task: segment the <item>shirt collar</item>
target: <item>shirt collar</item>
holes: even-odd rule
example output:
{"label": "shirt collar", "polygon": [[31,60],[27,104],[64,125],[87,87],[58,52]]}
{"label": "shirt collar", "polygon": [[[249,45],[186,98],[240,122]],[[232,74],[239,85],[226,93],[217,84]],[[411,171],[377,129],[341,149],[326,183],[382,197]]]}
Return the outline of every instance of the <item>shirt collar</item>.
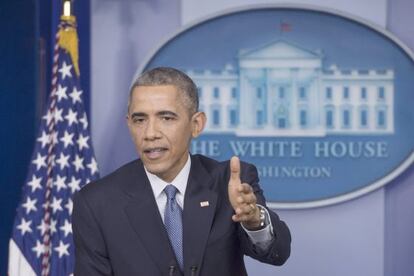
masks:
{"label": "shirt collar", "polygon": [[166,186],[170,184],[174,185],[178,190],[180,194],[184,195],[185,193],[189,175],[191,166],[191,158],[189,154],[186,162],[184,166],[178,174],[171,183],[166,182],[154,174],[151,173],[144,167],[146,173],[152,188],[155,198],[158,198],[159,196],[163,191]]}

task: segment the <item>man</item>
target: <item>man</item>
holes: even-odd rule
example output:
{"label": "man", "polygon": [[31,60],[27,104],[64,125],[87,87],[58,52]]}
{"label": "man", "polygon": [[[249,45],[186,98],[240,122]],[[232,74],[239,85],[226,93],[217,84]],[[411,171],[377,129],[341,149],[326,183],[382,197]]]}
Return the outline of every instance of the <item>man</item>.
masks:
{"label": "man", "polygon": [[75,244],[75,275],[227,275],[247,275],[242,255],[248,255],[262,262],[281,266],[290,255],[290,233],[285,223],[280,220],[277,215],[265,207],[265,200],[258,184],[257,171],[254,166],[239,161],[238,157],[233,157],[230,162],[219,162],[200,155],[189,155],[190,140],[200,135],[206,122],[205,114],[198,111],[198,99],[196,86],[188,76],[176,69],[160,67],[146,72],[137,79],[131,89],[128,107],[127,124],[140,158],[126,165],[98,181],[88,184],[74,197],[73,228]]}

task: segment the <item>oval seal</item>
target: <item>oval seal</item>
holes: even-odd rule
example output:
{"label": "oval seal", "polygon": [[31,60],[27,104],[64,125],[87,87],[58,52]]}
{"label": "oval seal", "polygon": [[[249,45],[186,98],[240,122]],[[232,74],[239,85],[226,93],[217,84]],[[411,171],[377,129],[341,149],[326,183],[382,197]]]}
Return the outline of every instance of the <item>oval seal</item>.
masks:
{"label": "oval seal", "polygon": [[321,206],[342,202],[362,195],[384,186],[410,166],[414,158],[414,113],[412,107],[414,100],[414,65],[412,52],[400,41],[384,29],[349,15],[301,6],[257,6],[219,14],[184,27],[154,51],[137,73],[156,66],[172,66],[184,71],[197,83],[200,100],[200,109],[207,114],[208,122],[203,135],[192,142],[191,153],[199,153],[221,160],[229,159],[233,155],[238,155],[242,160],[253,163],[257,166],[262,186],[270,206],[276,208],[303,208]]}

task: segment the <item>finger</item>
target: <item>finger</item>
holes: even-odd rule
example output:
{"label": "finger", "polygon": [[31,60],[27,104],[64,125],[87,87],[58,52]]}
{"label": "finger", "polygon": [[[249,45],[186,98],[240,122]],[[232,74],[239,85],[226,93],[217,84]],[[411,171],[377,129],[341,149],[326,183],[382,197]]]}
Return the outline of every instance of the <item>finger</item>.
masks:
{"label": "finger", "polygon": [[243,204],[243,203],[247,204],[251,204],[251,203],[255,204],[256,202],[256,197],[253,192],[252,194],[251,192],[249,193],[240,193],[240,195],[236,198],[238,204]]}
{"label": "finger", "polygon": [[255,205],[251,204],[244,204],[239,206],[238,206],[235,211],[236,215],[238,216],[249,215],[254,214],[254,213],[256,209]]}
{"label": "finger", "polygon": [[238,188],[238,192],[247,194],[248,193],[253,193],[253,189],[252,188],[249,184],[245,183],[242,183]]}
{"label": "finger", "polygon": [[233,215],[232,218],[233,221],[235,222],[239,222],[239,219],[237,215]]}
{"label": "finger", "polygon": [[236,214],[232,216],[232,220],[235,222],[245,222],[250,221],[253,217],[253,215],[245,215],[247,214],[239,215]]}
{"label": "finger", "polygon": [[234,156],[233,156],[230,161],[231,179],[234,180],[240,180],[240,161],[238,157]]}
{"label": "finger", "polygon": [[242,203],[249,204],[256,204],[256,197],[253,193],[249,193],[247,194],[241,194],[242,199],[243,199]]}

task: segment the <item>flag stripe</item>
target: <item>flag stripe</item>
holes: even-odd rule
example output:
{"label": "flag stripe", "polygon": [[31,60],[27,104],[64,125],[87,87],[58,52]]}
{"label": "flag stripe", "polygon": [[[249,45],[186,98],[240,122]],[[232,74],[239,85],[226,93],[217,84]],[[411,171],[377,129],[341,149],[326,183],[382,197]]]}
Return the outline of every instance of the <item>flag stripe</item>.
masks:
{"label": "flag stripe", "polygon": [[10,239],[9,246],[9,269],[8,274],[9,276],[20,275],[32,276],[36,276],[36,275],[32,268],[29,264],[24,256],[21,252],[19,248],[12,239],[11,241]]}

